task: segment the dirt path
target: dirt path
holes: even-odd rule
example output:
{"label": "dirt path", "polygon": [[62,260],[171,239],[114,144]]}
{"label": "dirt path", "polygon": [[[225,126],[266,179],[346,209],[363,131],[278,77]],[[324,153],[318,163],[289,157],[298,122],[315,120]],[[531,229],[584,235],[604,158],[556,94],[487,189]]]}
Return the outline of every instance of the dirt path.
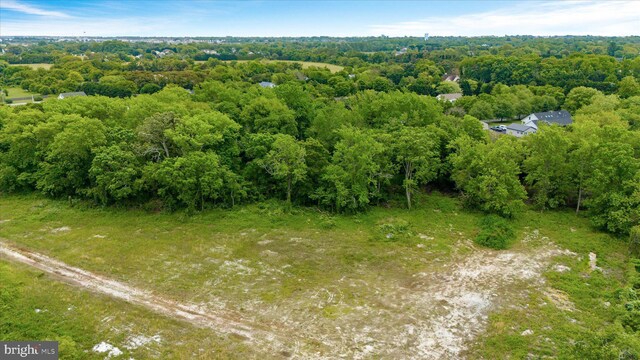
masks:
{"label": "dirt path", "polygon": [[293,340],[288,336],[286,341],[278,335],[269,330],[242,320],[233,318],[227,315],[208,311],[204,311],[193,305],[187,305],[163,298],[154,294],[84,270],[70,266],[62,262],[40,254],[11,246],[0,240],[0,255],[17,262],[25,264],[45,272],[64,282],[131,303],[142,306],[162,315],[175,319],[183,320],[200,327],[210,328],[218,332],[238,336],[247,341],[258,343],[262,346],[267,345],[278,352],[287,351],[284,344]]}

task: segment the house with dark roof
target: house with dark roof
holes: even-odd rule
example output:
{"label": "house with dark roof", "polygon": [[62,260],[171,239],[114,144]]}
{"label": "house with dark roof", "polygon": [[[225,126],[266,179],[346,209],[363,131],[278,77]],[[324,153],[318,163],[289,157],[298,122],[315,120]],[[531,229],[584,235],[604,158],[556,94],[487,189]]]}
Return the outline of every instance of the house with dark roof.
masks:
{"label": "house with dark roof", "polygon": [[530,126],[519,124],[511,124],[506,127],[506,134],[511,135],[518,137],[521,137],[536,132],[536,128]]}
{"label": "house with dark roof", "polygon": [[454,74],[444,74],[443,78],[441,79],[444,81],[459,82],[460,78],[458,75]]}
{"label": "house with dark roof", "polygon": [[572,118],[569,112],[565,110],[558,111],[554,111],[542,112],[533,113],[522,119],[522,124],[528,126],[533,127],[537,129],[540,123],[552,124],[556,124],[562,126],[566,126],[572,124]]}
{"label": "house with dark roof", "polygon": [[85,92],[81,91],[82,92],[75,92],[63,93],[59,94],[58,99],[62,100],[63,99],[73,97],[83,96],[87,96]]}

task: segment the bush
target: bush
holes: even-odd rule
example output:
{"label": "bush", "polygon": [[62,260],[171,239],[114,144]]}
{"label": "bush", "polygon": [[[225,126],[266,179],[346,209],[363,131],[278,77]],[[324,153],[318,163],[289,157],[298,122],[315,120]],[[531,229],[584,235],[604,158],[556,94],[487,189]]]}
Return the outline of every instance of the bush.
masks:
{"label": "bush", "polygon": [[13,102],[13,100],[12,99],[6,98],[5,101],[6,104],[12,104]]}
{"label": "bush", "polygon": [[480,245],[494,249],[506,249],[515,237],[515,234],[509,222],[505,219],[496,215],[487,215],[480,222],[480,232],[474,241]]}
{"label": "bush", "polygon": [[152,94],[156,92],[161,90],[161,87],[158,85],[154,83],[148,83],[143,86],[142,87],[139,92],[141,94]]}
{"label": "bush", "polygon": [[631,255],[638,257],[640,257],[640,226],[636,226],[632,228],[631,227],[629,242],[629,248]]}
{"label": "bush", "polygon": [[321,214],[319,220],[320,218],[320,220],[319,224],[322,229],[332,229],[336,227],[335,217],[324,214]]}
{"label": "bush", "polygon": [[33,97],[33,100],[36,101],[43,101],[43,97],[39,95],[37,95]]}
{"label": "bush", "polygon": [[405,239],[412,235],[409,223],[407,221],[400,219],[392,219],[386,219],[387,222],[381,224],[376,227],[378,231],[377,238],[386,241],[397,241]]}

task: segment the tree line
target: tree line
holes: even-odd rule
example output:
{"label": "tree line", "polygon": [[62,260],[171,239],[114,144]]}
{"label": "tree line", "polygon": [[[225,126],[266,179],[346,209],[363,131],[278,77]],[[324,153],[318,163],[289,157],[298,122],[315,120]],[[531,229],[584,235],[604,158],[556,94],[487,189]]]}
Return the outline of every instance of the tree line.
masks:
{"label": "tree line", "polygon": [[272,89],[247,82],[207,80],[194,87],[194,94],[171,84],[158,92],[123,99],[98,96],[71,98],[18,107],[0,107],[0,190],[5,193],[37,191],[52,197],[89,199],[104,205],[139,206],[153,204],[170,210],[184,208],[194,211],[214,206],[223,207],[274,198],[293,204],[315,206],[338,212],[358,212],[377,204],[400,201],[411,209],[415,194],[427,187],[458,192],[466,206],[506,217],[516,216],[528,202],[539,209],[571,208],[588,215],[596,226],[615,233],[625,234],[640,221],[640,133],[632,129],[640,113],[640,96],[622,98],[589,88],[579,88],[563,102],[574,113],[574,124],[568,127],[541,126],[538,133],[520,139],[509,136],[493,136],[484,130],[477,118],[463,113],[447,112],[440,101],[410,92],[362,90],[343,98],[335,98],[302,81],[288,81]]}

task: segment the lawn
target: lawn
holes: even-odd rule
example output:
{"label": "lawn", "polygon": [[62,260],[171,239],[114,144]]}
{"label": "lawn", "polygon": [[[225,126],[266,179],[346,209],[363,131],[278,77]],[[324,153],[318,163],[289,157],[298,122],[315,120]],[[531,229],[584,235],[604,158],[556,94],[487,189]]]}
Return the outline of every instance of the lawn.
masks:
{"label": "lawn", "polygon": [[[401,358],[416,355],[423,328],[428,330],[442,318],[445,329],[452,320],[450,304],[432,294],[444,294],[455,299],[457,291],[474,291],[474,272],[487,270],[487,264],[509,264],[495,274],[514,272],[501,283],[486,290],[496,297],[487,318],[478,318],[484,325],[469,322],[474,340],[465,345],[462,353],[469,358],[519,358],[529,353],[541,356],[558,356],[577,336],[597,329],[612,321],[614,314],[603,305],[622,282],[627,263],[625,242],[591,229],[587,220],[569,212],[541,212],[529,210],[512,222],[519,238],[509,251],[486,251],[472,244],[481,214],[462,209],[456,198],[435,194],[419,196],[415,210],[379,207],[358,215],[335,215],[308,208],[286,212],[282,203],[272,202],[237,207],[231,210],[213,209],[191,216],[178,212],[172,214],[99,207],[29,196],[6,196],[0,199],[0,237],[10,244],[34,250],[70,264],[158,294],[176,301],[195,304],[211,311],[224,311],[306,341],[295,341],[297,352],[329,356]],[[68,336],[78,349],[88,350],[96,343],[108,340],[122,350],[129,337],[141,332],[147,337],[160,333],[164,340],[131,353],[144,358],[151,351],[173,355],[201,341],[215,350],[202,356],[224,352],[232,358],[265,357],[260,347],[247,347],[247,343],[149,313],[144,309],[62,285],[39,273],[8,262],[0,262],[0,275],[9,280],[0,293],[9,294],[11,313],[19,314],[20,322],[1,322],[0,339]],[[552,244],[567,253],[547,260],[569,268],[563,272],[553,271],[552,263],[531,267],[541,280],[520,280],[518,271],[527,272],[527,261]],[[572,305],[572,311],[563,310],[548,297],[559,293]],[[602,273],[589,272],[588,253],[596,253]],[[459,282],[449,274],[460,274],[471,282]],[[534,331],[532,336],[521,336],[525,330]],[[66,307],[83,309],[70,314]],[[47,314],[34,311],[49,306]],[[448,293],[439,289],[454,284]],[[108,326],[104,318],[115,318]]]}
{"label": "lawn", "polygon": [[[334,73],[344,70],[344,67],[338,65],[326,63],[314,62],[299,61],[287,60],[275,60],[261,59],[259,60],[229,60],[226,62],[231,62],[235,61],[238,62],[242,62],[259,61],[267,63],[274,62],[281,62],[298,63],[302,64],[302,69],[306,69],[310,67],[326,68]],[[206,61],[196,61],[196,63],[203,63]]]}
{"label": "lawn", "polygon": [[10,64],[10,66],[24,66],[29,67],[33,69],[42,69],[49,70],[53,65],[54,64],[42,63],[38,63],[36,64]]}
{"label": "lawn", "polygon": [[8,93],[8,98],[14,98],[29,97],[33,95],[39,95],[35,93],[32,93],[19,87],[9,87],[8,89],[7,87]]}

